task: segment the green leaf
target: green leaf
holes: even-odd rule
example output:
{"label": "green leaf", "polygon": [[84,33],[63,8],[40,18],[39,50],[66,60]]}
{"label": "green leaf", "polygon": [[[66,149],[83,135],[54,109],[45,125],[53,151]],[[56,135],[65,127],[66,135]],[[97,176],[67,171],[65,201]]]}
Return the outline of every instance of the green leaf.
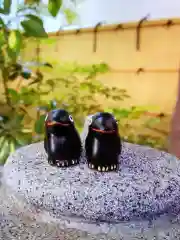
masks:
{"label": "green leaf", "polygon": [[24,114],[17,114],[14,118],[15,121],[17,125],[21,125],[24,118]]}
{"label": "green leaf", "polygon": [[15,139],[11,139],[9,142],[10,153],[13,153],[16,149],[16,143]]}
{"label": "green leaf", "polygon": [[42,39],[41,41],[41,45],[42,44],[48,45],[46,44],[50,45],[55,44],[57,42],[57,38],[52,37],[47,39]]}
{"label": "green leaf", "polygon": [[151,127],[155,126],[155,125],[160,123],[161,121],[161,119],[157,118],[153,117],[155,118],[151,118],[144,123],[144,126],[147,127]]}
{"label": "green leaf", "polygon": [[10,63],[16,63],[17,58],[18,56],[13,50],[8,47],[6,50],[8,56],[10,61],[12,62]]}
{"label": "green leaf", "polygon": [[38,15],[29,14],[24,15],[27,17],[25,18],[29,18],[27,19],[35,21],[38,23],[43,25],[43,21],[41,20],[42,19],[37,16]]}
{"label": "green leaf", "polygon": [[22,104],[28,105],[32,105],[36,104],[37,100],[38,102],[40,98],[39,90],[38,92],[37,90],[26,87],[22,87],[20,90],[19,95],[20,93],[20,98],[22,102]]}
{"label": "green leaf", "polygon": [[32,129],[24,128],[22,129],[22,133],[32,133]]}
{"label": "green leaf", "polygon": [[1,145],[0,158],[0,164],[4,164],[7,159],[9,155],[10,151],[9,139],[8,138],[4,136],[5,137],[1,137],[0,142],[1,140],[1,144],[0,147]]}
{"label": "green leaf", "polygon": [[117,118],[121,119],[124,118],[122,119],[127,118],[128,118],[131,113],[132,112],[127,109],[113,109],[113,112]]}
{"label": "green leaf", "polygon": [[8,88],[8,93],[11,99],[12,103],[16,104],[20,99],[19,95],[17,91],[11,88]]}
{"label": "green leaf", "polygon": [[49,103],[50,109],[51,110],[55,109],[57,106],[57,102],[55,100],[51,100]]}
{"label": "green leaf", "polygon": [[69,8],[65,8],[67,9],[64,9],[64,13],[67,21],[69,24],[72,24],[75,19],[76,19],[77,15],[77,14],[70,9]]}
{"label": "green leaf", "polygon": [[4,0],[4,14],[8,15],[10,12],[11,8],[12,0]]}
{"label": "green leaf", "polygon": [[104,73],[108,72],[109,70],[109,66],[105,63],[100,63],[98,67],[97,72]]}
{"label": "green leaf", "polygon": [[3,27],[5,26],[3,19],[0,17],[0,26]]}
{"label": "green leaf", "polygon": [[42,134],[44,131],[44,123],[46,115],[44,114],[45,115],[41,115],[40,117],[35,123],[34,129],[37,134]]}
{"label": "green leaf", "polygon": [[34,105],[38,99],[38,96],[34,95],[36,94],[31,95],[30,92],[28,96],[28,92],[27,94],[22,94],[20,97],[23,104],[28,106],[29,105]]}
{"label": "green leaf", "polygon": [[20,146],[24,146],[30,143],[31,139],[31,134],[25,134],[22,132],[20,132],[16,134],[16,140],[18,145]]}
{"label": "green leaf", "polygon": [[6,42],[5,34],[3,30],[0,30],[0,49]]}
{"label": "green leaf", "polygon": [[89,90],[90,87],[88,82],[82,82],[81,84],[80,82],[80,86],[79,89],[83,91],[85,90]]}
{"label": "green leaf", "polygon": [[0,147],[2,147],[4,143],[5,139],[5,136],[1,136],[0,139]]}
{"label": "green leaf", "polygon": [[48,3],[48,10],[50,14],[54,17],[56,17],[62,5],[62,0],[49,0]]}
{"label": "green leaf", "polygon": [[31,35],[31,37],[42,38],[48,37],[48,36],[44,28],[42,20],[38,17],[34,15],[32,15],[30,14],[25,16],[30,19],[26,20],[25,20],[21,22],[21,24],[25,32],[25,35],[30,37]]}
{"label": "green leaf", "polygon": [[29,4],[30,5],[35,4],[39,4],[40,2],[40,0],[25,0],[25,4]]}
{"label": "green leaf", "polygon": [[21,34],[19,30],[12,30],[9,35],[8,40],[8,44],[10,49],[17,55],[18,55],[21,49],[22,39],[22,38]]}
{"label": "green leaf", "polygon": [[0,14],[5,14],[5,12],[3,8],[0,8]]}

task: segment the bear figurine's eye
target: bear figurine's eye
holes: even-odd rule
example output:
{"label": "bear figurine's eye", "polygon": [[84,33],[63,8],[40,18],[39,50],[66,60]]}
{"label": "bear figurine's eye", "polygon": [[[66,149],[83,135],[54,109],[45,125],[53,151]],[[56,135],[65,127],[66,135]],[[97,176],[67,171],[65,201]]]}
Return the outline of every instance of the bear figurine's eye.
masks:
{"label": "bear figurine's eye", "polygon": [[71,122],[75,122],[74,121],[71,115],[69,115],[69,118]]}

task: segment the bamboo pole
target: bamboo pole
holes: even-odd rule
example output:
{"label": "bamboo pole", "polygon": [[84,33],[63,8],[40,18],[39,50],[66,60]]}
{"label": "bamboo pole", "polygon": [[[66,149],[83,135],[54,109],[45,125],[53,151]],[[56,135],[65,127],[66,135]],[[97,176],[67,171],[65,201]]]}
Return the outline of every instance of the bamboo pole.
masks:
{"label": "bamboo pole", "polygon": [[143,73],[177,73],[178,71],[179,70],[174,68],[170,69],[172,68],[167,69],[169,68],[165,69],[167,68],[157,69],[144,68],[128,69],[116,69],[110,68],[110,72],[115,73],[126,73],[124,74],[133,73],[137,74],[140,73],[138,74]]}
{"label": "bamboo pole", "polygon": [[[142,28],[147,28],[162,27],[168,29],[174,26],[180,26],[180,18],[172,18],[170,19],[152,20],[144,22],[142,26]],[[103,32],[116,31],[114,32],[128,30],[137,29],[137,28],[139,21],[135,21],[137,22],[132,22],[113,24],[109,24],[103,25],[98,28],[98,32]],[[89,27],[87,28],[82,28],[78,29],[78,32],[81,34],[86,33],[90,33],[94,32],[94,27]],[[62,28],[62,32],[61,30],[60,35],[76,35],[77,29],[67,30],[63,30]],[[56,36],[56,32],[49,32],[48,35],[49,37],[54,36]]]}

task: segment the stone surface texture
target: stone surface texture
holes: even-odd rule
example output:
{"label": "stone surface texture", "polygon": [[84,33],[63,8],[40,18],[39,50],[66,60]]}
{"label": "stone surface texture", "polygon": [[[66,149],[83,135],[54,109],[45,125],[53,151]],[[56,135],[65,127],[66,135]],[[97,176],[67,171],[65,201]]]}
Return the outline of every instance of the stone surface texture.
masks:
{"label": "stone surface texture", "polygon": [[[127,240],[146,239],[150,240],[157,239],[170,239],[168,240],[180,239],[180,220],[179,216],[180,204],[180,162],[172,155],[147,147],[127,143],[123,143],[123,150],[119,160],[119,169],[117,172],[105,173],[101,173],[88,169],[84,155],[81,160],[80,165],[62,169],[48,165],[42,143],[37,143],[21,148],[9,157],[3,169],[3,176],[1,180],[2,184],[0,190],[0,224],[1,230],[0,235],[0,239],[28,239],[71,240],[108,239]],[[82,143],[87,132],[85,130],[82,135]]]}
{"label": "stone surface texture", "polygon": [[119,161],[119,171],[114,173],[108,172],[102,173],[90,170],[85,162],[81,161],[80,165],[67,168],[60,168],[52,167],[48,164],[42,143],[37,143],[22,148],[9,158],[4,168],[4,183],[14,194],[19,196],[30,204],[39,209],[47,210],[51,216],[60,217],[74,217],[89,222],[100,221],[117,222],[137,218],[150,218],[156,215],[167,213],[173,214],[180,210],[180,163],[170,155],[156,150],[126,143],[123,144],[123,151]]}

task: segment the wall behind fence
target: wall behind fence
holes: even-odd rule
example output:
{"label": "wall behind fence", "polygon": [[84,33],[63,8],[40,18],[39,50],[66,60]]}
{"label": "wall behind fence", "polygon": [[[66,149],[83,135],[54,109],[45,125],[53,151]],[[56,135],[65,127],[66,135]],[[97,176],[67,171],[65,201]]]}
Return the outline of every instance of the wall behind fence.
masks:
{"label": "wall behind fence", "polygon": [[117,86],[126,89],[131,97],[124,103],[126,106],[133,105],[143,105],[158,106],[158,111],[163,111],[167,113],[171,113],[176,100],[178,77],[178,69],[180,61],[180,19],[165,20],[155,21],[144,21],[138,29],[139,23],[130,23],[119,25],[110,25],[97,28],[96,36],[96,50],[95,47],[95,29],[82,29],[78,32],[74,31],[76,30],[60,32],[58,37],[56,34],[50,34],[51,38],[56,38],[57,42],[51,45],[42,44],[42,58],[53,57],[60,62],[63,61],[71,62],[76,61],[82,64],[89,64],[105,62],[110,66],[111,71],[99,78],[106,84]]}

